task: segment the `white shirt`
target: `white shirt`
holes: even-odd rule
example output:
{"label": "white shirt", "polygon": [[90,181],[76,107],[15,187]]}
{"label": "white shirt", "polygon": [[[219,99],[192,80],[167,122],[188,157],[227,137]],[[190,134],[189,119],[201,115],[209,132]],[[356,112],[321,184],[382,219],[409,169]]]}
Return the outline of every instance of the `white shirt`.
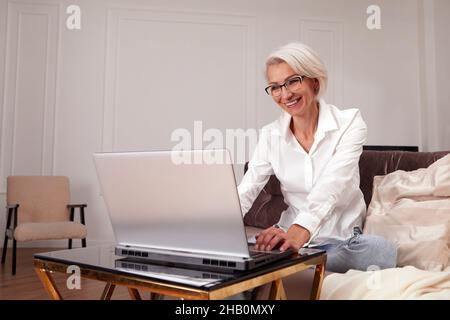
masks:
{"label": "white shirt", "polygon": [[238,188],[241,205],[244,215],[248,212],[256,198],[273,173],[279,180],[284,200],[288,207],[282,214],[277,225],[286,231],[293,224],[297,224],[307,229],[311,235],[309,242],[304,245],[317,245],[323,243],[326,239],[333,238],[342,240],[350,237],[354,226],[362,226],[362,220],[365,215],[366,208],[362,193],[359,187],[359,160],[367,134],[367,128],[358,109],[340,110],[333,105],[327,104],[321,99],[319,103],[319,116],[313,144],[308,154],[298,142],[290,129],[291,116],[285,112],[275,121],[262,128],[258,142],[246,172]]}

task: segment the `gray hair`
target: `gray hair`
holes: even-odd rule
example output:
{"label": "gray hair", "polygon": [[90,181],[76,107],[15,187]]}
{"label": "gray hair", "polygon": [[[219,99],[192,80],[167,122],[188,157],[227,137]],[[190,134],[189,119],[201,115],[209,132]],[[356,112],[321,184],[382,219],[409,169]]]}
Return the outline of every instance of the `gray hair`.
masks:
{"label": "gray hair", "polygon": [[310,78],[319,80],[319,90],[317,94],[318,98],[322,97],[325,92],[327,87],[328,77],[327,71],[325,66],[317,54],[308,46],[302,43],[290,43],[281,47],[276,51],[269,55],[266,61],[266,78],[267,76],[267,70],[269,66],[285,62],[298,74]]}

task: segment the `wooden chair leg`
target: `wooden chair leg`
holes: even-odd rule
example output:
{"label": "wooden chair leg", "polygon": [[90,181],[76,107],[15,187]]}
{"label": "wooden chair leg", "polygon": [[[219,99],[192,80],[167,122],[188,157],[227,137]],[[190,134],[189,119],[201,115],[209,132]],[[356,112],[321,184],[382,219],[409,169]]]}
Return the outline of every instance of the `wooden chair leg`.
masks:
{"label": "wooden chair leg", "polygon": [[9,228],[10,228],[12,211],[10,209],[8,210],[7,223],[6,221],[5,236],[4,243],[2,253],[2,258],[1,263],[4,264],[6,260],[7,247],[9,238],[7,233]]}
{"label": "wooden chair leg", "polygon": [[3,247],[2,253],[1,264],[4,264],[6,260],[7,247],[9,238],[8,237],[5,233],[5,237]]}
{"label": "wooden chair leg", "polygon": [[[69,239],[68,242],[68,249],[72,249],[72,239]],[[84,238],[85,239],[81,239],[82,245],[82,247],[86,247],[87,243],[86,245],[86,239]]]}
{"label": "wooden chair leg", "polygon": [[16,273],[16,251],[17,243],[16,239],[13,239],[13,249],[12,266],[12,275],[15,275]]}

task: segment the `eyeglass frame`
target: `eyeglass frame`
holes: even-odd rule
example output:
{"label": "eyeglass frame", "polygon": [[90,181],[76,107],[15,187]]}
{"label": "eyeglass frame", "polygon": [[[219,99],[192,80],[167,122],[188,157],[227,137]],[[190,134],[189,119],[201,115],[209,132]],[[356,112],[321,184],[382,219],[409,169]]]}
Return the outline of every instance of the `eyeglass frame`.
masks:
{"label": "eyeglass frame", "polygon": [[[282,95],[282,89],[283,87],[291,92],[293,92],[288,88],[287,83],[290,81],[296,78],[299,78],[300,80],[300,84],[303,84],[303,81],[306,76],[298,75],[294,75],[284,82],[283,84],[278,85],[276,85],[280,87],[281,91],[279,96],[274,96],[276,97],[278,97]],[[269,91],[270,88],[274,86],[275,85],[269,85],[264,89],[267,94],[271,96],[273,96]]]}

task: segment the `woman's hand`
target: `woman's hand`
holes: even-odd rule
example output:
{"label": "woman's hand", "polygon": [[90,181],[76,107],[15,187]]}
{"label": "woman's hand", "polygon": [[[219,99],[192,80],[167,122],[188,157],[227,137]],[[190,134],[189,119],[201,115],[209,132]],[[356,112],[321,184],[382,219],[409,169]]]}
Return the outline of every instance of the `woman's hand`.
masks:
{"label": "woman's hand", "polygon": [[288,230],[287,232],[279,228],[271,227],[263,231],[256,236],[255,250],[264,250],[269,251],[279,247],[280,251],[284,251],[291,248],[297,252],[309,239],[310,235],[308,230],[294,223]]}

